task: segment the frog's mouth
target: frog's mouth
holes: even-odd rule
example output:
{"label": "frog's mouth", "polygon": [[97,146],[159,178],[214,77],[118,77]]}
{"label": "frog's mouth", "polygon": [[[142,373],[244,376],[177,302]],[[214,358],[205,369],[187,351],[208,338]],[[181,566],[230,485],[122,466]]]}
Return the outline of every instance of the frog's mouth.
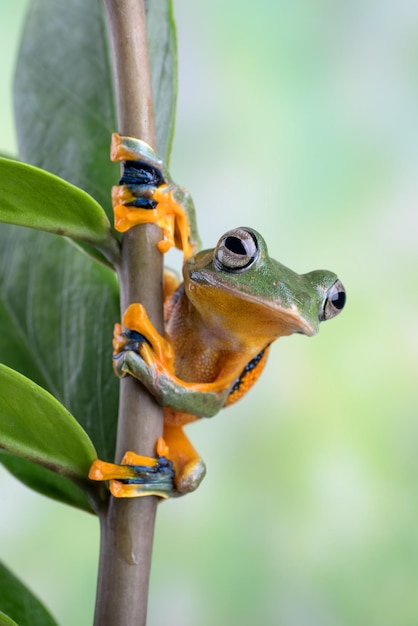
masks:
{"label": "frog's mouth", "polygon": [[[250,325],[250,332],[257,334],[261,327],[269,326],[276,337],[297,333],[312,336],[317,333],[318,326],[302,316],[296,304],[291,303],[286,307],[279,298],[254,295],[244,288],[235,289],[229,281],[224,280],[218,274],[215,279],[211,273],[199,270],[192,270],[185,282],[189,298],[204,316],[209,315],[208,309],[212,308],[216,310],[223,326],[228,326],[228,322],[232,319],[241,321],[244,326],[246,319]],[[202,289],[208,292],[206,296],[202,293]],[[210,301],[211,307],[206,304]],[[244,303],[248,303],[247,308]]]}
{"label": "frog's mouth", "polygon": [[280,303],[273,300],[260,298],[255,298],[248,294],[244,293],[240,295],[241,299],[255,304],[264,309],[273,313],[276,320],[280,320],[284,329],[286,326],[289,330],[288,334],[297,333],[312,336],[317,333],[317,327],[301,316],[296,304],[292,304],[288,307],[284,306]]}

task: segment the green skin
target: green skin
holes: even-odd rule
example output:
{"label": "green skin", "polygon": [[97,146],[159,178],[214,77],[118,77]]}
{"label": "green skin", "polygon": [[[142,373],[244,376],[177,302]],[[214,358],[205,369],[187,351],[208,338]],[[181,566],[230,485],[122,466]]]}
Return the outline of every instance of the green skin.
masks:
{"label": "green skin", "polygon": [[[333,272],[321,270],[299,275],[270,257],[264,239],[257,232],[250,229],[236,229],[233,234],[243,231],[250,232],[257,246],[257,257],[248,268],[227,269],[219,263],[220,243],[216,248],[200,252],[186,262],[183,269],[185,294],[191,303],[192,315],[198,314],[199,321],[209,333],[214,345],[229,348],[228,343],[239,346],[251,336],[257,345],[252,357],[278,337],[296,332],[310,336],[317,333],[320,321],[323,321],[325,304],[336,284],[342,286]],[[128,349],[115,357],[117,374],[121,377],[128,374],[140,380],[155,397],[161,405],[170,407],[175,410],[198,416],[212,417],[222,408],[231,389],[199,391],[181,384],[181,380],[156,372],[153,366],[149,367],[136,351]],[[267,338],[267,332],[261,327],[262,343],[266,334],[265,345],[259,345],[257,334],[257,318],[248,320],[248,329],[244,319],[241,325],[241,335],[228,337],[228,321],[219,309],[216,300],[213,307],[208,306],[208,298],[200,298],[205,289],[218,290],[221,295],[230,294],[239,302],[243,310],[254,304],[271,319],[277,320],[279,327],[273,329]],[[328,315],[332,317],[338,313],[339,309]]]}

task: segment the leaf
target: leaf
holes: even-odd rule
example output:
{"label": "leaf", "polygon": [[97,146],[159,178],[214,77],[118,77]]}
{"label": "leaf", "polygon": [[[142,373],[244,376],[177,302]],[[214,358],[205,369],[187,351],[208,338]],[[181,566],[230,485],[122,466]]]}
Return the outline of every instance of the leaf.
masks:
{"label": "leaf", "polygon": [[116,128],[116,120],[111,63],[102,0],[67,0],[61,3],[54,0],[32,0],[24,27],[18,59],[15,81],[15,110],[20,160],[39,166],[55,174],[88,192],[104,207],[109,218],[113,220],[110,198],[110,186],[118,180],[119,166],[109,160],[111,134]]}
{"label": "leaf", "polygon": [[81,489],[77,485],[56,473],[36,464],[8,453],[0,449],[0,461],[13,476],[30,488],[46,496],[58,501],[91,513],[93,512],[92,508],[87,498]]}
{"label": "leaf", "polygon": [[[54,0],[32,0],[25,25],[18,60],[15,83],[15,107],[20,159],[56,174],[86,191],[104,207],[109,219],[113,220],[110,198],[110,186],[119,179],[119,166],[109,161],[110,134],[117,129],[110,50],[105,13],[101,0],[67,0],[61,3]],[[160,155],[167,160],[174,126],[176,87],[176,41],[170,0],[152,0],[149,10],[149,31],[150,59],[155,100],[157,135]]]}
{"label": "leaf", "polygon": [[[22,582],[12,574],[8,568],[0,562],[0,608],[3,613],[0,613],[0,624],[9,625],[15,623],[21,626],[57,626],[57,624],[50,614],[42,604]],[[5,620],[2,616],[7,617],[9,621]]]}
{"label": "leaf", "polygon": [[153,0],[149,5],[147,13],[147,26],[154,106],[155,121],[157,140],[157,150],[159,155],[168,165],[174,131],[177,93],[177,44],[172,2],[171,0]]}
{"label": "leaf", "polygon": [[112,334],[114,322],[119,321],[118,285],[113,271],[94,262],[64,239],[47,233],[1,224],[0,229],[0,351],[0,361],[22,373],[53,394],[79,422],[92,440],[99,456],[106,460],[113,460],[115,443],[119,385],[112,369]]}
{"label": "leaf", "polygon": [[1,195],[0,200],[0,221],[29,227],[66,236],[84,241],[106,250],[111,257],[117,254],[118,245],[112,233],[109,221],[101,206],[85,192],[62,179],[38,168],[17,161],[0,158]]}
{"label": "leaf", "polygon": [[0,610],[0,626],[18,626],[16,622],[2,612]]}
{"label": "leaf", "polygon": [[0,364],[0,447],[10,453],[36,463],[78,483],[85,481],[91,464],[97,457],[96,452],[89,438],[79,424],[58,400],[33,382],[10,368]]}

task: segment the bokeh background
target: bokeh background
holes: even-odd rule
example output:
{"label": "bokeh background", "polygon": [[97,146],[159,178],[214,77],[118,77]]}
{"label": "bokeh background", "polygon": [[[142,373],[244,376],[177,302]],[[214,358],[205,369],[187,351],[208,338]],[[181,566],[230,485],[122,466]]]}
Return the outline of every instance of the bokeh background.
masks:
{"label": "bokeh background", "polygon": [[[315,0],[263,0],[259,2],[178,0],[175,7],[179,40],[180,86],[176,132],[171,167],[174,178],[189,188],[198,206],[200,229],[206,247],[212,247],[223,232],[236,225],[251,225],[265,235],[272,255],[300,273],[322,267],[337,271],[348,292],[348,306],[340,317],[322,326],[320,334],[311,340],[298,335],[280,340],[272,349],[266,372],[246,399],[212,419],[191,426],[189,434],[208,465],[208,476],[193,496],[163,504],[158,512],[148,625],[195,626],[254,626],[416,626],[418,622],[418,444],[417,384],[418,362],[418,232],[418,5],[410,0]],[[94,518],[31,492],[0,468],[0,553],[5,562],[46,602],[62,626],[92,623],[98,547],[98,524]],[[27,0],[0,3],[0,152],[16,153],[11,97],[13,64]]]}

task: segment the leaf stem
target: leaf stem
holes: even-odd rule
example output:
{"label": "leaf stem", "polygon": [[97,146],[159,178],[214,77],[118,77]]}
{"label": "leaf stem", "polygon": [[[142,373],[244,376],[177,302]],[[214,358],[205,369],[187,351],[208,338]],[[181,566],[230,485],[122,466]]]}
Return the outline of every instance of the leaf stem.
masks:
{"label": "leaf stem", "polygon": [[[95,620],[95,626],[127,626],[132,625],[145,626],[146,622],[149,577],[157,500],[153,496],[123,500],[110,497],[109,506],[100,511],[101,533],[101,546]],[[120,134],[140,138],[156,148],[151,86],[146,31],[146,18],[143,0],[104,0],[112,42]],[[160,229],[153,225],[135,226],[122,237],[121,260],[117,268],[121,292],[121,314],[131,302],[140,302],[145,305],[149,316],[158,330],[162,333],[163,325],[162,302],[162,256],[155,246],[161,237]],[[135,379],[128,377],[121,380],[116,457],[116,462],[120,462],[124,453],[129,450],[154,457],[156,440],[162,433],[162,409]]]}

